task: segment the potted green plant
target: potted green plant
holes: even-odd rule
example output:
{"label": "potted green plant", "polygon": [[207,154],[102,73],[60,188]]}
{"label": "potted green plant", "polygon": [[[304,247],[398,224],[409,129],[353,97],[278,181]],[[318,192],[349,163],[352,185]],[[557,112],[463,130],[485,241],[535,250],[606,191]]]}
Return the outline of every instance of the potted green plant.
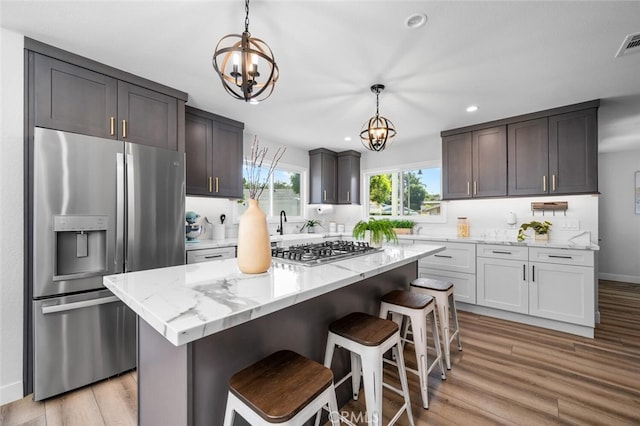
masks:
{"label": "potted green plant", "polygon": [[534,240],[539,241],[545,241],[549,239],[549,232],[552,225],[549,221],[540,222],[536,221],[532,221],[530,222],[522,224],[519,229],[517,239],[519,241],[523,241],[525,237],[524,231],[530,228],[534,230]]}
{"label": "potted green plant", "polygon": [[354,226],[352,236],[360,239],[369,237],[369,241],[372,246],[381,246],[383,239],[389,242],[397,242],[398,240],[391,221],[387,219],[378,220],[371,218],[367,221],[360,221]]}
{"label": "potted green plant", "polygon": [[393,228],[396,235],[401,235],[411,234],[413,227],[415,223],[411,220],[402,220],[396,219],[398,220],[390,220]]}
{"label": "potted green plant", "polygon": [[302,232],[305,228],[307,229],[307,233],[315,233],[315,226],[319,226],[322,227],[321,221],[314,219],[308,219],[304,224],[300,230]]}

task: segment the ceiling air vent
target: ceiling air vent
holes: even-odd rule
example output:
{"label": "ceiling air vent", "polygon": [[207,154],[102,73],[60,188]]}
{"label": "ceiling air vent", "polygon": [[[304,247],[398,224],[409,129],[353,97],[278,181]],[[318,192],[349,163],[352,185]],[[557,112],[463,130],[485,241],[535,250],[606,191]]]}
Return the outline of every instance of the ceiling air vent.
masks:
{"label": "ceiling air vent", "polygon": [[629,54],[633,53],[640,52],[640,33],[634,33],[636,34],[631,34],[626,37],[619,49],[615,57],[620,57]]}

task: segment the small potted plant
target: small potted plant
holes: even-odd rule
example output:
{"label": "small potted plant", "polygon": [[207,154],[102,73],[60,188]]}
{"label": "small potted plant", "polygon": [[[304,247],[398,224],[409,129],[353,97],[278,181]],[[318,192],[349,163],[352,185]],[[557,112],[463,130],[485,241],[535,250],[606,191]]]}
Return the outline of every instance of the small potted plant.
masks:
{"label": "small potted plant", "polygon": [[391,221],[387,219],[378,220],[371,218],[367,221],[360,221],[354,226],[352,236],[360,239],[368,237],[370,244],[375,247],[381,246],[383,239],[389,242],[393,242],[397,243],[398,240]]}
{"label": "small potted plant", "polygon": [[308,219],[304,224],[300,230],[302,232],[305,228],[307,229],[307,233],[315,233],[315,226],[319,226],[322,227],[321,222],[321,221],[314,219]]}
{"label": "small potted plant", "polygon": [[412,233],[412,230],[415,223],[411,220],[389,220],[392,224],[394,231],[397,235],[407,235]]}
{"label": "small potted plant", "polygon": [[519,241],[523,241],[525,237],[524,231],[530,228],[534,230],[534,241],[548,241],[550,228],[553,224],[547,221],[542,222],[534,221],[522,224],[519,229],[517,239]]}

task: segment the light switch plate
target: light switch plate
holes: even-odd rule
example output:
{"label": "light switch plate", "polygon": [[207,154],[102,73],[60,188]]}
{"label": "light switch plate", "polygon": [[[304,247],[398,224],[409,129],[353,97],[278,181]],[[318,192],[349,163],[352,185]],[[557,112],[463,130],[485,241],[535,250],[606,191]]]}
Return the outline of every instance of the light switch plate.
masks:
{"label": "light switch plate", "polygon": [[568,219],[563,221],[560,224],[560,230],[574,230],[576,231],[580,229],[579,219]]}

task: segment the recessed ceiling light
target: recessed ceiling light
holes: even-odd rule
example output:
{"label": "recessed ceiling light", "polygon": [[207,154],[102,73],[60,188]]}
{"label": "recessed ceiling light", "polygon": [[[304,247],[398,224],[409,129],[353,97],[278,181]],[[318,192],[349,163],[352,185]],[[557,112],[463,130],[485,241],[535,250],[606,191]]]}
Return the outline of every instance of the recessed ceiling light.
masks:
{"label": "recessed ceiling light", "polygon": [[466,108],[467,113],[468,112],[474,112],[478,110],[478,106],[472,105]]}
{"label": "recessed ceiling light", "polygon": [[405,27],[411,29],[415,29],[420,27],[424,25],[427,21],[427,15],[424,13],[414,13],[405,19],[405,24],[404,22]]}
{"label": "recessed ceiling light", "polygon": [[352,138],[348,136],[347,135],[344,139],[346,142],[347,140],[347,142],[352,140]]}

